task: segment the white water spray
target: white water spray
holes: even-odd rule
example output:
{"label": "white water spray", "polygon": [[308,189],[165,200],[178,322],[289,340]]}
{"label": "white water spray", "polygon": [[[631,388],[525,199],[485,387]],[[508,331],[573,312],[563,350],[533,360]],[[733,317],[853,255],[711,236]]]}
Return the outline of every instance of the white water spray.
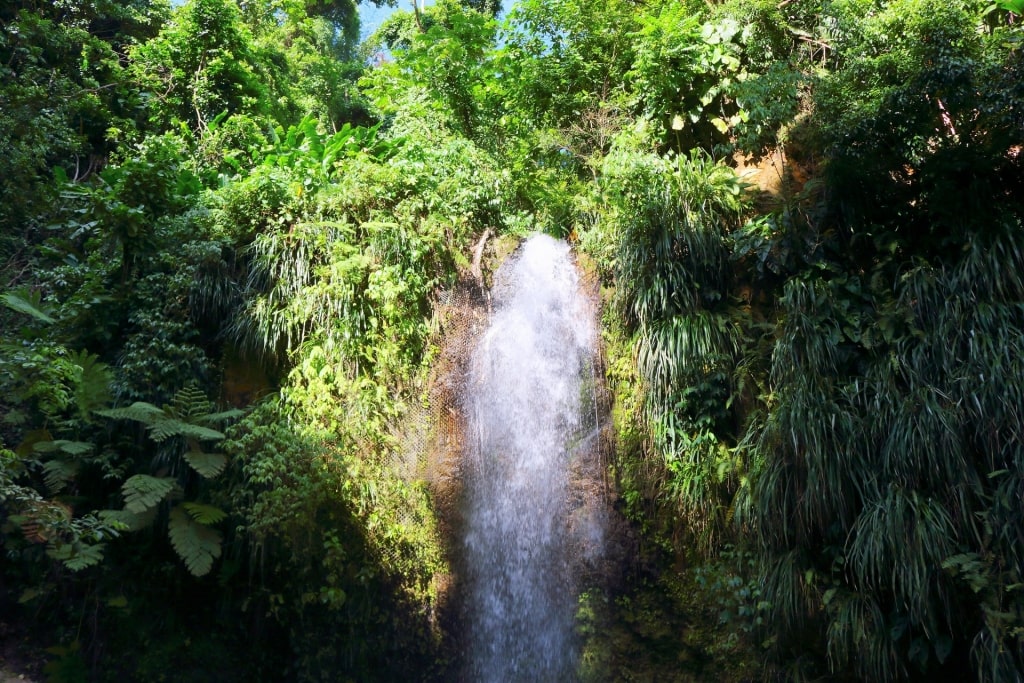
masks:
{"label": "white water spray", "polygon": [[594,449],[583,446],[597,430],[593,398],[594,320],[590,304],[581,293],[578,275],[567,244],[541,234],[528,240],[496,273],[493,317],[473,354],[466,396],[467,421],[465,551],[469,656],[467,679],[475,682],[572,681],[578,657],[573,627],[577,593],[574,577],[586,552],[601,552],[603,530],[601,516],[578,502],[581,497],[572,490],[576,459],[594,455]]}

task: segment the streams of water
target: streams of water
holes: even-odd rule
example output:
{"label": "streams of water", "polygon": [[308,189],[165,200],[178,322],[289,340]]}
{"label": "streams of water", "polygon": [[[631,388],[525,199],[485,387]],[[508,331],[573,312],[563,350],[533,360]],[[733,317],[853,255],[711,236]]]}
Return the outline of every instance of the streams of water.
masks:
{"label": "streams of water", "polygon": [[469,660],[468,681],[494,682],[572,680],[578,654],[572,625],[577,596],[574,578],[583,548],[601,548],[601,522],[592,515],[582,520],[573,489],[573,459],[593,451],[580,446],[597,430],[593,400],[594,318],[580,290],[578,275],[567,244],[541,234],[528,240],[496,273],[491,323],[474,351],[466,395],[468,440],[472,443],[465,462],[467,497],[464,546],[468,596]]}

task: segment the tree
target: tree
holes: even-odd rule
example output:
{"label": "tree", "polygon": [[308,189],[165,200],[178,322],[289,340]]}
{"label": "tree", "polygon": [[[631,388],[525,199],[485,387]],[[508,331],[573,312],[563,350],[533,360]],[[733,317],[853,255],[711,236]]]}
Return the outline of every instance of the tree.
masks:
{"label": "tree", "polygon": [[851,669],[864,680],[913,678],[971,661],[979,681],[1015,680],[1024,675],[1020,634],[1022,603],[1012,586],[1024,572],[1017,540],[996,529],[1019,526],[1023,509],[1006,496],[1020,487],[1015,468],[1021,456],[1019,414],[1005,412],[1022,390],[1014,360],[1022,331],[1020,159],[1008,153],[1020,124],[1015,118],[1020,96],[1018,57],[1005,48],[1009,24],[988,33],[976,5],[893,2],[870,14],[861,6],[838,5],[825,9],[833,27],[835,69],[819,78],[814,95],[814,122],[827,163],[825,206],[793,226],[815,238],[804,269],[790,275],[778,299],[780,336],[772,356],[770,398],[763,416],[750,422],[745,448],[753,469],[738,506],[762,553],[762,581],[781,647],[792,652],[816,641],[835,670]]}
{"label": "tree", "polygon": [[84,179],[101,168],[120,139],[131,135],[140,121],[139,100],[128,85],[125,70],[126,52],[130,46],[153,35],[168,15],[167,2],[141,3],[90,2],[5,3],[0,14],[6,28],[0,41],[0,100],[0,155],[4,159],[0,178],[0,223],[4,228],[0,250],[8,257],[19,248],[18,241],[38,242],[49,204],[54,200],[52,177],[58,168],[69,178]]}
{"label": "tree", "polygon": [[150,116],[157,129],[168,130],[178,121],[186,122],[193,131],[204,131],[212,120],[221,113],[265,116],[274,113],[273,100],[263,83],[264,65],[258,61],[251,31],[243,21],[238,5],[231,0],[191,0],[177,11],[173,20],[154,39],[136,47],[131,54],[133,72],[148,95]]}

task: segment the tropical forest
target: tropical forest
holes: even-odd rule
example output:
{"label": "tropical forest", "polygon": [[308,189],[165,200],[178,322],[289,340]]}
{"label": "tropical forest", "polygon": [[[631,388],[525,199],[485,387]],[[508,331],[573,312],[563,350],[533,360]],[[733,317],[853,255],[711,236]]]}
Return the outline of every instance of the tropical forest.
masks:
{"label": "tropical forest", "polygon": [[391,5],[379,27],[363,28],[359,0],[3,0],[0,4],[0,679],[45,682],[689,683],[953,681],[1024,683],[1024,0],[442,0]]}

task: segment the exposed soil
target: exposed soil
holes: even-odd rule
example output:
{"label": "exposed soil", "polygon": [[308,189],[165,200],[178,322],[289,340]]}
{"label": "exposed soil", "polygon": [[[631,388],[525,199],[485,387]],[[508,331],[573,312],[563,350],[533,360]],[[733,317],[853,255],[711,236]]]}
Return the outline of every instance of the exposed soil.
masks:
{"label": "exposed soil", "polygon": [[21,630],[5,621],[0,620],[0,683],[30,683],[44,679],[41,673],[43,663],[30,657],[26,652],[26,647]]}

